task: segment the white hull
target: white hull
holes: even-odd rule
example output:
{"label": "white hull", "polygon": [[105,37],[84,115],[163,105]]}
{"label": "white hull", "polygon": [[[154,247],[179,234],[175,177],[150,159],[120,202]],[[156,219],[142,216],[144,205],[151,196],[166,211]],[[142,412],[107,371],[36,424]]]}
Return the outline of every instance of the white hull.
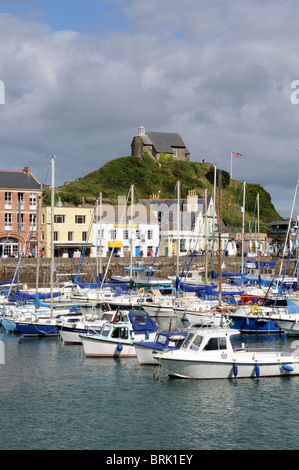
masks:
{"label": "white hull", "polygon": [[158,360],[154,358],[153,353],[155,354],[155,350],[151,348],[145,347],[141,345],[137,344],[135,344],[135,350],[137,355],[138,361],[140,365],[155,365],[160,364]]}
{"label": "white hull", "polygon": [[79,336],[80,333],[78,332],[64,330],[60,330],[60,335],[62,339],[65,344],[74,344],[76,343],[81,344],[81,339]]}
{"label": "white hull", "polygon": [[[167,359],[165,355],[161,356],[161,361],[168,374],[168,375],[182,378],[197,379],[218,379],[241,378],[252,378],[257,377],[256,363],[258,364],[260,377],[269,377],[280,376],[299,375],[299,371],[298,358],[290,357],[285,357],[278,354],[276,358],[270,357],[268,361],[264,358],[265,354],[261,355],[249,353],[239,353],[243,357],[236,363],[234,358],[228,358],[219,362],[214,359],[204,361],[200,360]],[[295,369],[292,371],[283,369],[282,364],[290,365]],[[237,375],[235,375],[234,364],[237,364]],[[252,359],[255,355],[255,360]]]}
{"label": "white hull", "polygon": [[162,318],[174,317],[176,316],[172,307],[166,307],[155,305],[148,305],[142,304],[142,307],[145,311],[147,313],[152,317],[164,317]]}
{"label": "white hull", "polygon": [[[295,320],[290,319],[286,319],[282,320],[283,319],[277,319],[273,318],[273,319],[278,326],[287,334],[290,336],[299,336],[299,322]],[[293,315],[289,315],[290,317]]]}
{"label": "white hull", "polygon": [[120,351],[118,348],[119,342],[115,341],[103,341],[98,339],[92,338],[87,338],[86,336],[81,338],[84,349],[85,355],[89,357],[136,357],[136,351],[132,341],[131,345],[122,343],[122,348]]}
{"label": "white hull", "polygon": [[218,327],[223,325],[226,324],[226,320],[223,315],[219,314],[203,313],[205,312],[199,313],[201,312],[190,312],[186,311],[186,317],[190,324],[209,325]]}

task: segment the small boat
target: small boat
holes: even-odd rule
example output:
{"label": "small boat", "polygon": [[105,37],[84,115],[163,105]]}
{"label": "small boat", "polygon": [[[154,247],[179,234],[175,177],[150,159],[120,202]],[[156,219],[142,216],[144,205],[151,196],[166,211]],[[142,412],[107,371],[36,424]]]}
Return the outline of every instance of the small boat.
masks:
{"label": "small boat", "polygon": [[148,341],[134,342],[134,346],[137,354],[138,361],[140,365],[155,365],[159,364],[159,360],[154,357],[154,355],[158,354],[160,355],[166,351],[180,348],[181,345],[187,335],[187,331],[177,330],[171,331],[162,331],[158,332],[154,341]]}
{"label": "small boat", "polygon": [[[115,315],[118,312],[112,311],[103,314],[102,318],[87,317],[85,316],[70,318],[65,320],[62,325],[58,326],[62,340],[64,344],[80,344],[82,343],[80,335],[87,333],[99,333],[103,325],[109,321],[112,321]],[[122,321],[127,318],[127,313],[124,311],[119,311],[116,317],[116,322]]]}
{"label": "small boat", "polygon": [[173,306],[176,299],[175,295],[161,295],[160,290],[150,290],[154,295],[148,295],[143,297],[139,304],[143,309],[146,312],[152,317],[158,317],[162,318],[169,317],[176,317]]}
{"label": "small boat", "polygon": [[188,329],[189,333],[187,337],[184,341],[180,349],[165,352],[161,356],[157,355],[155,356],[170,377],[190,379],[224,379],[266,377],[299,375],[299,356],[294,354],[274,351],[260,351],[248,350],[243,344],[239,345],[232,345],[230,337],[238,333],[228,328],[219,328],[201,327]]}
{"label": "small boat", "polygon": [[111,278],[111,282],[130,284],[131,288],[134,287],[139,288],[150,288],[159,289],[162,291],[172,292],[172,281],[168,278],[162,279],[155,275],[162,271],[145,266],[143,262],[139,262],[137,266],[128,266],[124,268],[124,276],[112,275]]}
{"label": "small boat", "polygon": [[59,336],[58,324],[63,320],[59,320],[55,317],[49,317],[45,318],[39,317],[35,321],[27,320],[19,322],[16,322],[16,327],[20,334],[24,337],[32,337]]}
{"label": "small boat", "polygon": [[85,355],[91,357],[136,357],[136,351],[134,345],[134,341],[140,341],[145,340],[152,341],[155,337],[158,327],[152,319],[147,315],[130,311],[128,315],[130,321],[122,321],[116,322],[116,318],[111,322],[106,322],[98,334],[81,334],[80,336],[83,346]]}

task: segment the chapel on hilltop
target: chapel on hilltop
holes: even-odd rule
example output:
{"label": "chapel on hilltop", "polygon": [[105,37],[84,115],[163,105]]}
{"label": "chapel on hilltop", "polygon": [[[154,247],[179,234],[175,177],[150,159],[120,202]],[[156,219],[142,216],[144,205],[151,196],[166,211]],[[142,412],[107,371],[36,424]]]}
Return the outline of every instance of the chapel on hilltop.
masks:
{"label": "chapel on hilltop", "polygon": [[141,125],[138,129],[138,135],[134,137],[131,146],[131,156],[135,156],[143,159],[146,153],[156,161],[159,161],[161,155],[172,156],[174,160],[189,161],[190,154],[180,134],[176,133],[158,132],[153,132],[151,131],[145,132],[145,128]]}

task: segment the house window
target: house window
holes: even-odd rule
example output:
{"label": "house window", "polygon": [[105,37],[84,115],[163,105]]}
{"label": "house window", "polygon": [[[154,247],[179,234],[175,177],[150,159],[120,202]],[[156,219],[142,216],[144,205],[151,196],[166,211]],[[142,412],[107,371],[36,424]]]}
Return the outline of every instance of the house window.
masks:
{"label": "house window", "polygon": [[140,230],[138,229],[136,229],[136,239],[140,239]]}
{"label": "house window", "polygon": [[59,240],[59,232],[58,231],[54,231],[53,237],[54,239],[54,241],[58,242]]}
{"label": "house window", "polygon": [[62,215],[58,214],[60,215],[54,215],[54,223],[57,224],[65,224],[65,215]]}
{"label": "house window", "polygon": [[110,236],[111,240],[116,240],[116,231],[117,230],[113,229],[111,230],[110,231]]}
{"label": "house window", "polygon": [[5,209],[12,209],[12,193],[10,192],[5,192]]}
{"label": "house window", "polygon": [[76,215],[75,218],[75,223],[78,224],[85,224],[86,222],[86,217],[83,215]]}
{"label": "house window", "polygon": [[30,220],[30,230],[36,230],[36,214],[29,214]]}
{"label": "house window", "polygon": [[128,240],[129,238],[129,233],[128,229],[124,229],[126,230],[123,230],[123,238],[124,240]]}
{"label": "house window", "polygon": [[18,227],[20,222],[20,229],[21,231],[25,231],[24,216],[24,214],[20,214],[20,219],[19,216],[19,212],[17,215],[17,221]]}
{"label": "house window", "polygon": [[37,204],[37,194],[35,193],[30,193],[30,209],[32,209],[36,208]]}
{"label": "house window", "polygon": [[18,207],[21,207],[19,208],[23,209],[25,208],[24,199],[24,193],[22,192],[18,192]]}
{"label": "house window", "polygon": [[73,233],[74,232],[70,231],[68,233],[68,241],[71,242],[73,241]]}
{"label": "house window", "polygon": [[173,150],[173,158],[177,158],[177,150]]}
{"label": "house window", "polygon": [[82,241],[86,241],[87,239],[87,233],[88,232],[84,231],[82,233]]}
{"label": "house window", "polygon": [[147,232],[147,236],[148,240],[154,239],[153,238],[153,230],[148,230]]}
{"label": "house window", "polygon": [[12,220],[12,214],[10,213],[5,213],[5,230],[9,230],[11,228]]}

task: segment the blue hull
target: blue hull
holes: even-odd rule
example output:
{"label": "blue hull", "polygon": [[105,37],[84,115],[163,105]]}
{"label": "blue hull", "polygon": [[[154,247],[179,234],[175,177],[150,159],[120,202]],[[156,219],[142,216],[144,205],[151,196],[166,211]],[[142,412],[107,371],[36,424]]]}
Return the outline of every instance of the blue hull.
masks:
{"label": "blue hull", "polygon": [[233,329],[236,329],[243,333],[260,333],[258,332],[265,333],[277,333],[282,332],[281,328],[277,326],[273,320],[269,319],[260,319],[230,315],[230,318],[233,320],[234,324],[229,326]]}
{"label": "blue hull", "polygon": [[59,336],[59,331],[56,325],[50,324],[46,324],[26,323],[16,323],[16,327],[17,327],[22,336],[31,336],[29,337],[38,336]]}

